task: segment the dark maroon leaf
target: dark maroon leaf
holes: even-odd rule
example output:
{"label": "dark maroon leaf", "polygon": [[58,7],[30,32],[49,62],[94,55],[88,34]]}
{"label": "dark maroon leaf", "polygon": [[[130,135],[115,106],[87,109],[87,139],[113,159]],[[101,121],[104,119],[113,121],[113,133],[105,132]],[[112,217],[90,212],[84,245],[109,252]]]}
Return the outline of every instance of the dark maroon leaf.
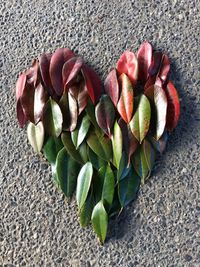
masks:
{"label": "dark maroon leaf", "polygon": [[70,59],[63,65],[63,67],[62,71],[63,83],[65,90],[68,89],[72,82],[79,72],[81,68],[83,63],[83,59],[79,57],[74,57]]}
{"label": "dark maroon leaf", "polygon": [[123,73],[127,75],[131,82],[133,86],[135,86],[137,81],[138,75],[138,62],[136,57],[134,53],[130,51],[125,51],[120,57],[120,58],[117,63],[116,68],[119,74],[121,74]]}
{"label": "dark maroon leaf", "polygon": [[51,54],[42,54],[39,59],[39,64],[41,76],[45,86],[46,87],[49,94],[49,95],[53,97],[55,93],[51,82],[49,71],[51,56]]}
{"label": "dark maroon leaf", "polygon": [[23,94],[20,99],[21,99],[21,104],[25,115],[27,119],[34,123],[34,95],[35,91],[34,87],[30,84],[26,84],[25,88],[24,89]]}
{"label": "dark maroon leaf", "polygon": [[50,66],[49,71],[52,85],[55,91],[58,96],[61,96],[64,90],[62,75],[62,70],[64,63],[70,59],[71,58],[75,56],[75,55],[70,49],[66,48],[58,48],[52,56],[50,62]]}
{"label": "dark maroon leaf", "polygon": [[21,100],[19,98],[17,101],[16,111],[17,109],[17,117],[20,127],[23,128],[25,124],[26,124],[28,120],[25,115],[21,104]]}
{"label": "dark maroon leaf", "polygon": [[83,65],[82,68],[82,72],[85,82],[85,83],[87,90],[89,96],[93,103],[96,103],[99,99],[102,93],[101,84],[100,78],[99,77],[94,70],[93,70],[89,67],[85,65]]}
{"label": "dark maroon leaf", "polygon": [[22,95],[25,87],[26,81],[26,75],[25,73],[21,73],[16,83],[16,99],[18,100]]}
{"label": "dark maroon leaf", "polygon": [[168,73],[169,73],[170,67],[170,63],[169,59],[167,55],[163,54],[162,58],[162,62],[159,73],[159,76],[163,83],[166,81]]}
{"label": "dark maroon leaf", "polygon": [[148,72],[149,68],[151,64],[152,58],[152,47],[150,43],[146,42],[142,43],[137,53],[138,62],[139,72],[139,80],[144,84],[147,80],[149,75]]}
{"label": "dark maroon leaf", "polygon": [[82,81],[81,83],[80,83],[69,88],[69,91],[76,100],[78,104],[78,112],[80,116],[81,113],[85,108],[87,104],[88,95],[86,87]]}
{"label": "dark maroon leaf", "polygon": [[105,91],[110,97],[114,105],[116,106],[118,102],[119,98],[119,87],[118,82],[116,69],[113,69],[108,75],[106,78],[104,83]]}
{"label": "dark maroon leaf", "polygon": [[39,65],[38,60],[34,60],[32,64],[32,67],[26,71],[27,81],[27,83],[35,87],[37,82],[38,76]]}
{"label": "dark maroon leaf", "polygon": [[160,52],[154,52],[153,55],[151,64],[149,68],[149,75],[152,76],[157,75],[160,69],[161,64],[162,60],[162,53]]}
{"label": "dark maroon leaf", "polygon": [[38,123],[41,118],[43,114],[43,109],[44,111],[45,104],[47,100],[47,95],[44,89],[44,88],[40,82],[36,88],[35,87],[34,102],[34,119],[36,124]]}

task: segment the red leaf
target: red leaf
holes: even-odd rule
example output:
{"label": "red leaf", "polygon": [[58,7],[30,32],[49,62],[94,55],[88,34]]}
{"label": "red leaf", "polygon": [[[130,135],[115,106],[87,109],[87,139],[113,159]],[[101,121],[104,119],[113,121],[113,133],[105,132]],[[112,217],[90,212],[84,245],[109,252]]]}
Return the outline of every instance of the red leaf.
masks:
{"label": "red leaf", "polygon": [[162,58],[162,62],[159,73],[159,76],[163,83],[166,81],[168,73],[169,73],[170,67],[170,63],[169,59],[167,55],[163,54]]}
{"label": "red leaf", "polygon": [[64,90],[63,82],[62,77],[62,70],[64,63],[70,59],[71,58],[75,56],[75,55],[72,51],[67,48],[58,48],[52,56],[50,62],[50,67],[49,71],[52,85],[55,91],[58,96],[61,96]]}
{"label": "red leaf", "polygon": [[82,68],[82,72],[85,82],[86,87],[89,95],[93,103],[96,103],[99,99],[102,93],[101,86],[101,82],[99,77],[94,70],[85,65],[83,65]]}
{"label": "red leaf", "polygon": [[123,73],[123,74],[120,75],[119,80],[118,78],[121,94],[117,105],[117,109],[119,113],[126,123],[129,123],[132,117],[133,111],[133,99],[134,95],[132,86],[130,81],[127,75]]}
{"label": "red leaf", "polygon": [[32,67],[26,71],[27,81],[27,83],[35,87],[37,82],[38,76],[39,65],[38,60],[34,60],[32,64]]}
{"label": "red leaf", "polygon": [[125,73],[128,77],[134,86],[135,86],[137,81],[138,75],[138,62],[136,57],[134,53],[129,51],[125,51],[121,56],[117,63],[116,68],[119,73],[120,74]]}
{"label": "red leaf", "polygon": [[62,73],[64,88],[67,89],[71,84],[71,83],[77,75],[79,72],[81,68],[83,63],[83,59],[79,57],[74,57],[72,58],[66,62],[65,63],[63,66]]}
{"label": "red leaf", "polygon": [[162,61],[162,53],[160,52],[154,52],[153,55],[151,64],[149,68],[149,75],[152,76],[157,75],[159,72]]}
{"label": "red leaf", "polygon": [[176,126],[178,122],[180,114],[180,106],[179,97],[177,92],[172,82],[170,81],[169,81],[166,87],[165,91],[167,98],[168,105],[167,108],[167,119],[166,126],[167,130],[172,131]]}
{"label": "red leaf", "polygon": [[49,95],[53,97],[55,93],[51,82],[49,71],[51,56],[51,54],[42,54],[39,59],[39,64],[41,76],[45,86],[46,87],[49,94]]}
{"label": "red leaf", "polygon": [[119,99],[119,87],[117,78],[117,74],[116,69],[113,69],[108,75],[106,78],[104,83],[105,91],[110,97],[114,105],[116,106]]}
{"label": "red leaf", "polygon": [[149,68],[151,64],[152,58],[152,47],[150,43],[146,42],[144,42],[140,47],[137,53],[138,62],[139,72],[139,77],[140,81],[144,84],[147,80],[149,75],[148,72]]}
{"label": "red leaf", "polygon": [[120,118],[118,122],[119,125],[122,131],[123,141],[123,145],[126,152],[128,156],[128,165],[130,164],[131,156],[133,155],[136,150],[139,143],[138,142],[136,138],[135,138],[127,124],[126,124],[122,118]]}
{"label": "red leaf", "polygon": [[149,77],[146,83],[145,82],[144,91],[148,89],[150,87],[154,85],[156,85],[160,87],[162,87],[162,82],[160,78],[155,75],[153,76],[149,76]]}
{"label": "red leaf", "polygon": [[41,118],[43,114],[43,112],[47,99],[47,94],[46,94],[44,89],[41,83],[35,88],[34,101],[34,119],[36,124],[38,123]]}
{"label": "red leaf", "polygon": [[21,103],[20,97],[17,101],[17,105],[16,107],[17,113],[17,117],[20,127],[23,128],[25,124],[26,124],[28,120],[24,113]]}
{"label": "red leaf", "polygon": [[88,95],[86,86],[81,82],[80,84],[74,85],[74,86],[69,88],[69,91],[76,100],[78,104],[78,108],[79,114],[80,116],[81,113],[85,108],[87,104]]}
{"label": "red leaf", "polygon": [[26,75],[25,73],[21,73],[16,83],[16,99],[18,100],[21,96],[23,93],[25,87],[26,81]]}
{"label": "red leaf", "polygon": [[34,87],[27,83],[24,89],[23,94],[20,99],[21,99],[21,103],[24,113],[28,120],[30,120],[33,124],[34,122],[34,95],[35,91]]}

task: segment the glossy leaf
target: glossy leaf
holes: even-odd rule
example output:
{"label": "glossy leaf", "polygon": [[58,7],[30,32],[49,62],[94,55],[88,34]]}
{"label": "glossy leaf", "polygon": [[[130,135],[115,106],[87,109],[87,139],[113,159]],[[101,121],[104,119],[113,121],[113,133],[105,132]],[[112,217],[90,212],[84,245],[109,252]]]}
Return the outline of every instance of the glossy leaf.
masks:
{"label": "glossy leaf", "polygon": [[87,145],[87,143],[86,142],[82,142],[78,149],[78,151],[84,163],[86,163],[88,160]]}
{"label": "glossy leaf", "polygon": [[123,138],[121,129],[117,122],[117,120],[114,125],[114,130],[112,138],[113,155],[113,161],[115,164],[117,168],[119,168],[120,160],[122,155],[123,143]]}
{"label": "glossy leaf", "polygon": [[19,99],[18,98],[16,109],[17,113],[17,117],[20,127],[23,128],[27,122],[28,120],[24,112],[21,104],[21,100]]}
{"label": "glossy leaf", "polygon": [[120,95],[119,100],[117,104],[117,109],[119,113],[123,119],[126,123],[129,123],[132,117],[133,111],[133,99],[134,95],[133,88],[129,79],[127,75],[123,73],[124,74],[121,74],[118,80],[119,82],[121,94]]}
{"label": "glossy leaf", "polygon": [[167,145],[168,137],[168,133],[165,131],[162,136],[161,136],[159,140],[157,140],[153,137],[152,136],[148,136],[148,139],[151,143],[155,150],[162,154],[165,150]]}
{"label": "glossy leaf", "polygon": [[85,163],[84,162],[78,150],[77,151],[71,139],[70,133],[62,133],[61,135],[61,139],[63,144],[65,147],[65,148],[70,156],[76,161],[81,164]]}
{"label": "glossy leaf", "polygon": [[76,99],[78,106],[78,114],[81,114],[82,112],[85,108],[87,106],[88,94],[83,82],[79,82],[79,84],[77,84],[69,88],[69,91],[74,98]]}
{"label": "glossy leaf", "polygon": [[64,88],[62,76],[62,70],[64,63],[70,59],[71,58],[75,56],[73,52],[67,48],[58,48],[52,56],[50,62],[50,64],[49,71],[52,85],[57,95],[60,96],[62,95]]}
{"label": "glossy leaf", "polygon": [[94,153],[92,149],[90,149],[89,145],[87,148],[88,158],[90,162],[91,162],[93,166],[97,171],[103,166],[107,164],[107,162],[105,161],[99,157],[98,157],[96,153]]}
{"label": "glossy leaf", "polygon": [[155,161],[156,155],[155,151],[150,143],[145,139],[141,147],[140,145],[133,156],[133,161],[132,161],[134,169],[141,178],[141,181],[143,185],[146,178],[147,179],[149,177]]}
{"label": "glossy leaf", "polygon": [[105,80],[104,85],[106,94],[109,95],[114,105],[116,106],[118,102],[119,98],[119,87],[118,82],[116,69],[113,69],[108,75]]}
{"label": "glossy leaf", "polygon": [[39,66],[38,60],[34,60],[32,64],[32,67],[26,71],[26,80],[27,84],[28,84],[34,87],[36,86],[38,78],[38,74]]}
{"label": "glossy leaf", "polygon": [[103,131],[104,133],[110,137],[111,137],[111,130],[113,126],[115,118],[115,112],[114,107],[111,101],[109,96],[105,95],[103,95],[100,100],[95,109],[95,112],[96,120],[99,126]]}
{"label": "glossy leaf", "polygon": [[94,202],[92,193],[90,193],[85,202],[82,208],[81,208],[79,216],[80,216],[80,225],[83,227],[87,227],[90,222],[93,209],[94,205]]}
{"label": "glossy leaf", "polygon": [[59,106],[54,100],[50,98],[46,104],[46,108],[45,108],[43,120],[45,131],[48,135],[56,136],[57,137],[61,134],[62,130],[63,117]]}
{"label": "glossy leaf", "polygon": [[88,132],[90,125],[90,121],[87,115],[85,116],[84,116],[79,127],[77,128],[72,132],[71,133],[72,140],[76,148],[78,148],[80,145],[84,140]]}
{"label": "glossy leaf", "polygon": [[96,129],[100,132],[101,132],[101,129],[98,124],[96,120],[95,113],[95,107],[91,101],[89,100],[87,104],[86,111],[87,114],[91,122],[95,128]]}
{"label": "glossy leaf", "polygon": [[77,181],[76,198],[79,209],[80,210],[83,206],[87,198],[87,197],[90,187],[92,179],[93,172],[93,168],[91,163],[89,162],[87,162],[81,169],[78,176]]}
{"label": "glossy leaf", "polygon": [[167,116],[166,127],[168,131],[172,131],[177,125],[180,115],[180,106],[179,97],[177,92],[172,82],[170,81],[169,81],[166,86],[165,91],[167,99]]}
{"label": "glossy leaf", "polygon": [[123,153],[120,160],[119,167],[117,173],[117,181],[123,180],[128,174],[131,169],[131,165],[129,164],[129,160],[127,154],[128,153],[123,152]]}
{"label": "glossy leaf", "polygon": [[136,110],[134,115],[129,125],[132,132],[136,139],[141,143],[145,137],[149,129],[151,114],[151,109],[150,104],[148,98],[144,95],[142,94],[139,100],[139,103]]}
{"label": "glossy leaf", "polygon": [[127,75],[131,82],[133,86],[135,86],[137,81],[138,75],[138,62],[136,57],[134,53],[129,51],[125,51],[121,56],[117,63],[116,68],[119,74],[121,74],[123,73]]}
{"label": "glossy leaf", "polygon": [[143,43],[142,43],[137,53],[138,64],[139,70],[139,77],[140,81],[142,81],[143,85],[147,80],[149,75],[148,71],[151,64],[152,58],[152,47],[150,43],[146,42],[145,42]]}
{"label": "glossy leaf", "polygon": [[160,87],[162,87],[162,82],[160,78],[158,76],[154,75],[155,76],[149,76],[149,77],[146,83],[145,82],[144,90],[145,92],[147,88],[148,90],[148,88],[153,86],[156,85]]}
{"label": "glossy leaf", "polygon": [[154,52],[153,55],[151,64],[149,68],[149,75],[152,76],[157,75],[159,72],[161,66],[162,60],[162,53],[160,52]]}
{"label": "glossy leaf", "polygon": [[21,73],[19,76],[19,77],[16,83],[16,96],[17,102],[18,100],[22,95],[25,87],[26,81],[26,75],[25,73]]}
{"label": "glossy leaf", "polygon": [[152,86],[145,91],[145,95],[151,100],[152,104],[152,108],[155,109],[156,121],[156,127],[155,125],[156,131],[156,139],[159,140],[159,139],[162,135],[164,131],[166,123],[167,104],[167,100],[166,95],[164,91],[161,87],[156,86]]}
{"label": "glossy leaf", "polygon": [[88,136],[87,141],[88,144],[91,149],[102,159],[106,161],[110,161],[112,158],[112,145],[110,139],[107,138],[98,134],[97,131],[91,131]]}
{"label": "glossy leaf", "polygon": [[47,99],[47,95],[44,89],[44,88],[40,82],[35,89],[34,100],[34,120],[36,124],[37,124],[42,117],[44,109]]}
{"label": "glossy leaf", "polygon": [[20,97],[21,105],[23,109],[25,116],[25,117],[33,123],[35,122],[34,119],[34,97],[35,91],[34,87],[28,84],[26,84],[25,88],[24,88],[22,96]]}
{"label": "glossy leaf", "polygon": [[140,178],[136,173],[132,167],[131,168],[126,177],[119,182],[118,186],[118,190],[119,200],[122,208],[126,206],[132,201],[136,199],[138,191],[139,191],[140,183]]}
{"label": "glossy leaf", "polygon": [[159,72],[159,76],[163,83],[166,81],[170,68],[170,63],[169,59],[167,55],[164,54],[163,53],[161,66]]}
{"label": "glossy leaf", "polygon": [[85,81],[85,85],[87,89],[88,94],[93,103],[96,103],[99,99],[101,95],[102,91],[101,86],[101,82],[99,77],[94,70],[93,70],[89,67],[85,65],[83,65],[82,68],[82,73]]}
{"label": "glossy leaf", "polygon": [[65,148],[64,148],[59,151],[59,152],[56,159],[56,173],[58,182],[61,189],[65,195],[66,197],[70,197],[73,193],[76,187],[77,175],[78,177],[79,169],[80,169],[79,164],[70,157],[67,152]]}
{"label": "glossy leaf", "polygon": [[65,90],[68,89],[71,84],[78,74],[82,66],[83,62],[82,58],[78,57],[74,57],[65,62],[62,69],[62,74],[63,82]]}
{"label": "glossy leaf", "polygon": [[58,152],[63,148],[63,144],[60,138],[59,136],[59,138],[52,136],[50,136],[47,140],[45,144],[44,143],[43,152],[45,157],[51,165],[55,165]]}
{"label": "glossy leaf", "polygon": [[101,244],[103,244],[105,240],[107,232],[108,224],[108,216],[105,209],[102,201],[101,201],[97,203],[93,210],[92,215],[92,225],[95,232],[96,233]]}
{"label": "glossy leaf", "polygon": [[76,99],[74,98],[70,92],[65,92],[62,96],[60,100],[59,105],[61,109],[63,116],[63,130],[69,131],[73,131],[76,128],[78,116],[78,108]]}
{"label": "glossy leaf", "polygon": [[44,139],[44,129],[43,124],[44,123],[40,122],[36,125],[30,122],[28,125],[27,129],[27,133],[28,139],[30,143],[33,148],[34,152],[39,153],[41,150],[43,145]]}

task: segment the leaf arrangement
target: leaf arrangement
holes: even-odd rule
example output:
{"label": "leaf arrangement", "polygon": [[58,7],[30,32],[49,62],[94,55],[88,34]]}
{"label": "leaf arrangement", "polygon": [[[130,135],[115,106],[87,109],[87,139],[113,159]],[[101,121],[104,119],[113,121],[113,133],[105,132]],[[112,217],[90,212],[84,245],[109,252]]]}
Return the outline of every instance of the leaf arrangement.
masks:
{"label": "leaf arrangement", "polygon": [[130,51],[125,51],[117,62],[116,67],[110,71],[105,80],[103,90],[98,74],[84,63],[83,59],[67,48],[59,48],[52,54],[44,54],[34,61],[30,69],[20,74],[16,84],[17,114],[19,124],[22,128],[28,122],[27,132],[29,141],[36,153],[42,153],[51,165],[53,181],[63,192],[66,197],[71,197],[75,191],[81,226],[86,226],[91,222],[100,242],[104,243],[107,232],[109,218],[120,213],[123,208],[136,198],[139,188],[151,174],[157,154],[162,153],[165,149],[169,133],[176,127],[180,113],[180,105],[177,92],[172,82],[168,80],[170,65],[167,55],[157,51],[153,51],[151,44],[144,42],[136,54]]}

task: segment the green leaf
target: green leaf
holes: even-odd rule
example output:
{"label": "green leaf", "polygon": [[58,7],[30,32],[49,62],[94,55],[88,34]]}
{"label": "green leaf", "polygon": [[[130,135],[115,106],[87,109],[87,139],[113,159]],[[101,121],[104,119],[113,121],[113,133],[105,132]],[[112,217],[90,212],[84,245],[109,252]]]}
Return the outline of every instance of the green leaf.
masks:
{"label": "green leaf", "polygon": [[109,96],[103,94],[100,100],[95,109],[95,114],[97,122],[100,127],[106,135],[110,137],[111,135],[111,130],[113,126],[115,117],[115,110],[112,102]]}
{"label": "green leaf", "polygon": [[134,115],[131,121],[130,122],[130,128],[133,134],[140,143],[142,142],[147,133],[149,129],[151,114],[151,109],[150,104],[148,99],[145,95],[141,95],[138,106]]}
{"label": "green leaf", "polygon": [[84,227],[88,226],[89,222],[90,222],[93,209],[94,205],[94,202],[92,193],[90,193],[87,198],[84,204],[83,203],[83,207],[81,208],[79,216],[80,216],[80,223],[82,227]]}
{"label": "green leaf", "polygon": [[88,139],[87,137],[87,142],[90,148],[102,159],[106,161],[110,161],[112,158],[112,145],[110,139],[100,135],[97,131],[91,131],[89,134]]}
{"label": "green leaf", "polygon": [[88,99],[88,103],[86,108],[86,112],[91,122],[95,128],[96,129],[100,131],[98,132],[102,132],[101,129],[98,124],[96,120],[95,113],[95,107],[93,103],[92,103],[90,99]]}
{"label": "green leaf", "polygon": [[71,158],[68,154],[65,148],[64,148],[58,153],[56,161],[56,172],[57,178],[59,182],[59,185],[66,197],[70,197],[73,193],[75,189],[76,185],[77,178],[79,171],[80,167],[78,163]]}
{"label": "green leaf", "polygon": [[101,201],[97,203],[93,210],[92,215],[92,222],[93,228],[98,237],[101,244],[103,244],[105,240],[107,232],[108,224],[108,216],[105,209],[102,201]]}
{"label": "green leaf", "polygon": [[45,108],[43,120],[45,131],[48,135],[56,136],[57,137],[61,134],[62,130],[63,117],[59,106],[54,100],[50,98],[47,103]]}
{"label": "green leaf", "polygon": [[118,194],[118,190],[115,190],[114,195],[113,202],[108,214],[109,218],[117,215],[120,213],[121,209],[122,208],[120,203]]}
{"label": "green leaf", "polygon": [[121,157],[119,167],[117,173],[117,181],[119,181],[125,178],[128,174],[131,169],[131,167],[130,163],[128,167],[128,157],[126,153],[124,151]]}
{"label": "green leaf", "polygon": [[88,160],[87,145],[84,141],[80,146],[79,145],[78,151],[81,157],[85,164]]}
{"label": "green leaf", "polygon": [[27,130],[28,139],[30,143],[33,148],[34,152],[39,153],[41,150],[43,145],[44,139],[44,129],[43,124],[44,123],[40,122],[36,125],[30,122],[28,125]]}
{"label": "green leaf", "polygon": [[43,152],[45,157],[51,165],[56,163],[56,158],[59,151],[63,148],[63,144],[60,138],[55,137],[51,136],[50,136],[46,142],[43,148]]}
{"label": "green leaf", "polygon": [[141,181],[143,185],[146,178],[147,179],[149,177],[154,164],[156,155],[155,151],[150,143],[145,139],[140,147],[138,148],[133,156],[133,160],[132,161],[134,168],[137,173],[141,178]]}
{"label": "green leaf", "polygon": [[118,168],[119,168],[120,160],[122,155],[123,141],[122,137],[122,133],[121,129],[118,124],[117,121],[116,121],[114,125],[114,132],[112,138],[113,155],[113,159],[114,165]]}
{"label": "green leaf", "polygon": [[90,125],[90,121],[87,115],[85,116],[84,116],[80,125],[80,127],[75,129],[71,134],[72,140],[76,148],[78,148],[80,145],[84,140],[88,132]]}
{"label": "green leaf", "polygon": [[151,100],[152,108],[155,114],[156,120],[155,124],[156,134],[156,138],[158,141],[161,136],[162,136],[165,129],[166,122],[167,106],[167,98],[165,92],[161,87],[154,85],[145,90],[145,95]]}
{"label": "green leaf", "polygon": [[79,175],[78,174],[77,185],[76,198],[79,209],[80,210],[85,202],[89,191],[92,179],[93,171],[92,164],[89,162],[87,162],[81,169]]}
{"label": "green leaf", "polygon": [[129,203],[135,199],[136,199],[140,184],[140,178],[136,173],[132,167],[128,174],[124,179],[119,182],[118,187],[119,200],[122,207],[124,207],[128,205]]}
{"label": "green leaf", "polygon": [[96,153],[94,153],[92,149],[91,150],[89,146],[88,145],[87,150],[89,160],[92,164],[94,168],[98,171],[102,166],[107,164],[107,162],[102,159],[99,157],[98,157]]}
{"label": "green leaf", "polygon": [[84,162],[81,157],[80,153],[76,149],[71,139],[70,133],[69,132],[67,133],[62,133],[61,138],[62,141],[65,147],[65,148],[70,156],[76,161],[81,164],[85,163]]}

